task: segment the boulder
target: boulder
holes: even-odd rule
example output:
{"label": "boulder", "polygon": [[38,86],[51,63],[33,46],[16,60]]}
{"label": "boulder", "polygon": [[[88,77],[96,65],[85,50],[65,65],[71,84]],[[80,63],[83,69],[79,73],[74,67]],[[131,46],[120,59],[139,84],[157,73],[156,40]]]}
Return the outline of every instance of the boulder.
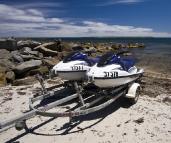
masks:
{"label": "boulder", "polygon": [[1,67],[0,65],[0,73],[4,73],[5,75],[6,69],[5,67]]}
{"label": "boulder", "polygon": [[48,42],[50,43],[43,43],[43,44],[38,46],[34,48],[34,50],[38,50],[39,48],[44,47],[51,50],[56,51],[57,51],[57,47],[56,43],[52,42]]}
{"label": "boulder", "polygon": [[9,51],[12,51],[17,50],[17,41],[14,39],[8,38],[10,39],[0,39],[0,49],[5,49]]}
{"label": "boulder", "polygon": [[20,79],[16,80],[12,82],[12,86],[16,86],[27,85],[32,85],[36,83],[38,83],[38,81],[33,77],[26,77],[28,78]]}
{"label": "boulder", "polygon": [[22,41],[18,41],[17,44],[17,49],[20,49],[26,47],[34,48],[40,45],[42,43],[38,42],[29,40],[23,41],[25,40],[20,40]]}
{"label": "boulder", "polygon": [[97,49],[94,47],[87,47],[89,48],[85,49],[85,52],[89,52],[93,53],[97,52]]}
{"label": "boulder", "polygon": [[36,51],[31,51],[33,50],[29,47],[25,47],[21,49],[20,50],[20,54],[25,55],[31,55],[38,56],[38,53],[40,52]]}
{"label": "boulder", "polygon": [[39,51],[38,56],[41,60],[43,57],[43,53],[40,53]]}
{"label": "boulder", "polygon": [[32,51],[33,50],[29,47],[24,47],[19,50],[20,54],[27,53],[28,51]]}
{"label": "boulder", "polygon": [[22,74],[20,73],[26,72],[39,67],[42,65],[42,61],[40,60],[33,60],[25,62],[24,62],[14,68],[13,71],[18,74]]}
{"label": "boulder", "polygon": [[61,43],[61,44],[57,46],[58,50],[58,52],[66,51],[70,52],[68,51],[73,51],[72,47],[68,44],[66,43]]}
{"label": "boulder", "polygon": [[7,84],[6,78],[4,73],[0,73],[0,86],[6,86]]}
{"label": "boulder", "polygon": [[14,54],[19,55],[21,54],[17,51],[19,50],[14,50],[16,51],[12,51],[11,50],[9,59],[11,59]]}
{"label": "boulder", "polygon": [[38,55],[38,53],[40,52],[36,51],[31,51],[27,52],[29,55],[39,56]]}
{"label": "boulder", "polygon": [[58,52],[58,58],[62,59],[66,56],[67,56],[69,52],[64,51],[62,52]]}
{"label": "boulder", "polygon": [[4,59],[0,59],[0,66],[6,68],[6,71],[10,71],[14,69],[15,67],[15,66],[10,60]]}
{"label": "boulder", "polygon": [[21,55],[21,57],[22,57],[24,61],[28,61],[33,59],[36,60],[40,60],[40,58],[38,57],[36,57],[32,55]]}
{"label": "boulder", "polygon": [[10,71],[5,74],[7,82],[13,82],[15,79],[15,75],[13,71]]}
{"label": "boulder", "polygon": [[0,49],[0,59],[9,59],[10,57],[10,52],[5,49]]}
{"label": "boulder", "polygon": [[46,66],[50,69],[52,69],[55,65],[59,63],[59,60],[57,59],[43,59],[43,66]]}
{"label": "boulder", "polygon": [[133,43],[131,42],[127,44],[126,47],[127,48],[138,48],[139,46],[139,44],[137,43]]}
{"label": "boulder", "polygon": [[114,44],[110,47],[114,49],[119,49],[119,46],[115,44]]}
{"label": "boulder", "polygon": [[11,57],[11,61],[13,62],[17,62],[20,63],[24,62],[23,58],[19,55],[15,54]]}
{"label": "boulder", "polygon": [[76,46],[71,48],[74,50],[78,50],[81,51],[85,49],[81,46]]}
{"label": "boulder", "polygon": [[43,73],[49,71],[48,67],[47,66],[43,66],[43,67],[38,68],[30,71],[29,74],[32,75],[38,74],[43,75]]}
{"label": "boulder", "polygon": [[108,50],[99,50],[100,53],[105,54],[110,51]]}
{"label": "boulder", "polygon": [[40,47],[35,50],[38,50],[48,56],[57,56],[58,54],[58,52],[56,51],[51,50],[44,47]]}
{"label": "boulder", "polygon": [[126,56],[132,56],[132,53],[126,52],[128,53],[124,53],[121,55]]}
{"label": "boulder", "polygon": [[145,47],[145,45],[146,44],[143,43],[139,44],[139,47]]}

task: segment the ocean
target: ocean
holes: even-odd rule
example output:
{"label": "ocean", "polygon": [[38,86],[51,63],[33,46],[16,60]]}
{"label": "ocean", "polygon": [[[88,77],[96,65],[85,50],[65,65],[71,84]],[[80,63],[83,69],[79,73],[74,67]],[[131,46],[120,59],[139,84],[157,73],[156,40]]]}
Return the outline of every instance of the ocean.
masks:
{"label": "ocean", "polygon": [[147,46],[144,48],[136,48],[128,49],[128,51],[132,53],[132,56],[125,58],[131,58],[136,61],[136,66],[139,68],[143,68],[147,74],[147,75],[150,74],[156,76],[154,77],[171,78],[171,38],[164,38],[144,37],[72,37],[55,37],[51,38],[28,38],[36,41],[47,42],[52,42],[56,39],[60,39],[65,42],[79,42],[83,43],[88,42],[99,43],[106,42],[104,43],[115,42],[120,43],[125,45],[129,43],[129,42],[138,43],[143,43]]}

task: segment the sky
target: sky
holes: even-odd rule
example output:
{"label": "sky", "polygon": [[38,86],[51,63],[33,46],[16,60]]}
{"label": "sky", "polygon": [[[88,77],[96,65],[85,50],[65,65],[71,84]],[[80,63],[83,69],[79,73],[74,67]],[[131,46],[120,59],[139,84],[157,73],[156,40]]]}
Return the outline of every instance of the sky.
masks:
{"label": "sky", "polygon": [[113,36],[120,37],[132,37],[136,36],[145,37],[171,37],[171,0],[47,0],[0,0],[0,37],[9,37],[13,36],[18,37],[93,37]]}

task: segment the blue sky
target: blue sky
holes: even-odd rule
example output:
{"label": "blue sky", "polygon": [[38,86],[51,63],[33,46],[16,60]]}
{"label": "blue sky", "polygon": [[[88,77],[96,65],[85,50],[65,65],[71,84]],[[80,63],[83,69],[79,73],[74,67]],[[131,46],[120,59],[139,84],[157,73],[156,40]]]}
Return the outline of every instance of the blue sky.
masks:
{"label": "blue sky", "polygon": [[171,0],[47,0],[49,1],[41,0],[0,0],[0,37],[8,37],[12,36],[19,37],[76,37],[99,36],[142,36],[165,37],[171,37]]}

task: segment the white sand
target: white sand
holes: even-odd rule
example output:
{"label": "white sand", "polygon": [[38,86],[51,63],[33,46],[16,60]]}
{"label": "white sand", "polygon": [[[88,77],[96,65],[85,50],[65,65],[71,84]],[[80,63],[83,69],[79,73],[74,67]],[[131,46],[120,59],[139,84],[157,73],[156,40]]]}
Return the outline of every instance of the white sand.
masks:
{"label": "white sand", "polygon": [[[15,128],[12,128],[0,133],[0,142],[2,143],[6,142],[31,143],[35,142],[38,143],[52,143],[57,142],[62,143],[68,143],[66,142],[74,143],[78,142],[79,143],[85,142],[90,143],[124,143],[122,142],[131,143],[143,143],[148,142],[171,143],[171,105],[164,103],[160,102],[156,99],[144,95],[139,98],[138,103],[132,106],[128,104],[126,99],[121,97],[109,106],[104,109],[94,113],[90,114],[84,116],[76,117],[72,127],[68,124],[69,118],[60,118],[52,119],[50,118],[37,116],[26,121],[27,127],[34,130],[29,132],[24,130],[20,131],[15,130]],[[21,114],[28,109],[28,98],[32,96],[32,91],[37,87],[41,87],[37,84],[33,85],[20,87],[13,87],[9,86],[0,88],[0,122],[10,119]],[[139,124],[134,121],[138,119],[143,117],[145,121]],[[62,109],[56,107],[51,111],[59,111]],[[19,95],[19,90],[20,93],[25,92],[28,94],[23,95]],[[3,103],[4,99],[10,99],[12,96],[12,100],[9,100]],[[28,87],[25,89],[23,88]]]}

